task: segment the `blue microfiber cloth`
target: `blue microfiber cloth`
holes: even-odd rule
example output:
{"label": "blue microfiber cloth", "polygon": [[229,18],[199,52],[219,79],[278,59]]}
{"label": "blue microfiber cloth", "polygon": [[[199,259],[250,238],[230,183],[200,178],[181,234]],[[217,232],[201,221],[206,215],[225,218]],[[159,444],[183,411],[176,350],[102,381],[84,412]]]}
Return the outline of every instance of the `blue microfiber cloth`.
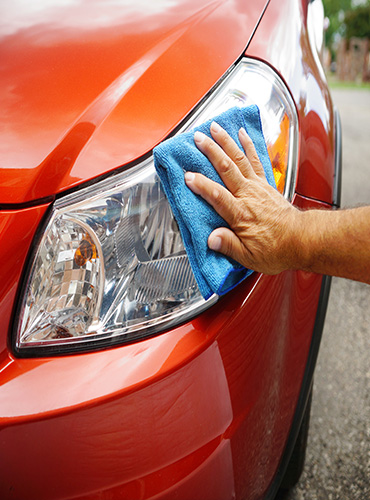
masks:
{"label": "blue microfiber cloth", "polygon": [[245,268],[230,258],[208,248],[207,240],[211,232],[221,226],[230,227],[215,211],[210,205],[199,196],[194,194],[185,184],[184,175],[186,171],[200,172],[211,179],[224,185],[215,169],[207,158],[199,151],[194,142],[194,132],[198,130],[211,137],[210,128],[212,121],[216,121],[221,127],[225,129],[243,151],[238,136],[239,128],[244,127],[253,142],[261,162],[264,168],[267,180],[272,186],[276,187],[274,177],[263,134],[258,107],[254,105],[242,108],[234,107],[201,125],[191,130],[164,141],[154,149],[154,164],[180,229],[191,266],[201,293],[206,300],[213,294],[223,295],[228,292],[254,271]]}

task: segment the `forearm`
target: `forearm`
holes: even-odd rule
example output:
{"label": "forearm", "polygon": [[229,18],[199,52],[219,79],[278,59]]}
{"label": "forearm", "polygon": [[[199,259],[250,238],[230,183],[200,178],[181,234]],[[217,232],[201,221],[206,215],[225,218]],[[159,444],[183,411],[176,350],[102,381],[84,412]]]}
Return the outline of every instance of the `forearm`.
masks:
{"label": "forearm", "polygon": [[313,210],[301,212],[297,220],[297,235],[302,235],[299,241],[298,248],[295,253],[296,259],[295,267],[318,273],[343,277],[370,283],[370,207],[361,207],[353,209],[333,211]]}

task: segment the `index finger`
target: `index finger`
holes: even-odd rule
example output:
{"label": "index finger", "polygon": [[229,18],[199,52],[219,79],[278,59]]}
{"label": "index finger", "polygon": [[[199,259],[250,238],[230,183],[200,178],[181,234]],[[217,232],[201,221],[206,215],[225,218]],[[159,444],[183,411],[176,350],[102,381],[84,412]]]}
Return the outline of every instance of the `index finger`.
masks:
{"label": "index finger", "polygon": [[215,209],[216,212],[231,226],[235,223],[235,199],[232,193],[227,189],[218,183],[201,174],[188,171],[185,174],[185,183],[193,193],[200,196]]}

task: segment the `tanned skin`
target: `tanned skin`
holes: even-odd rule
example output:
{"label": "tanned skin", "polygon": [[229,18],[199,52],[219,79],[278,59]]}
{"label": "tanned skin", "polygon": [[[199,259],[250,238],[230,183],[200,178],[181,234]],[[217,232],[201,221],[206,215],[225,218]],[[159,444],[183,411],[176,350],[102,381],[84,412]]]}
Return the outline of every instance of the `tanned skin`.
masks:
{"label": "tanned skin", "polygon": [[299,210],[292,205],[267,182],[263,169],[251,140],[244,129],[240,129],[239,138],[244,150],[244,154],[229,135],[214,121],[211,126],[212,139],[199,132],[194,133],[194,141],[199,149],[211,162],[225,184],[226,188],[198,173],[187,172],[184,177],[187,185],[194,193],[203,197],[225,220],[231,229],[219,227],[210,234],[208,241],[209,248],[231,257],[246,267],[267,274],[276,274],[289,269],[298,269],[370,283],[370,206],[337,211],[321,210]]}

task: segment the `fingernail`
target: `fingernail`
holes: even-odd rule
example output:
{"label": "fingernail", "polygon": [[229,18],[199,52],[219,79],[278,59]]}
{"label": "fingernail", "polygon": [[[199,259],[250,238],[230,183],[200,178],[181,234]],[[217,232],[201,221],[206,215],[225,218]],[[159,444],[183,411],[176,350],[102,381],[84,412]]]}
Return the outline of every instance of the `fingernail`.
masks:
{"label": "fingernail", "polygon": [[242,127],[242,129],[241,127],[239,131],[243,136],[247,136],[247,134],[246,130]]}
{"label": "fingernail", "polygon": [[196,131],[194,134],[194,140],[197,144],[201,144],[203,141],[206,135],[199,131]]}
{"label": "fingernail", "polygon": [[222,130],[221,126],[216,122],[214,120],[211,124],[211,127],[214,132],[220,132]]}
{"label": "fingernail", "polygon": [[217,236],[214,236],[209,239],[209,248],[215,251],[219,251],[221,248],[222,242],[221,237]]}
{"label": "fingernail", "polygon": [[187,171],[185,174],[185,181],[190,182],[192,182],[195,178],[195,174],[193,172]]}

